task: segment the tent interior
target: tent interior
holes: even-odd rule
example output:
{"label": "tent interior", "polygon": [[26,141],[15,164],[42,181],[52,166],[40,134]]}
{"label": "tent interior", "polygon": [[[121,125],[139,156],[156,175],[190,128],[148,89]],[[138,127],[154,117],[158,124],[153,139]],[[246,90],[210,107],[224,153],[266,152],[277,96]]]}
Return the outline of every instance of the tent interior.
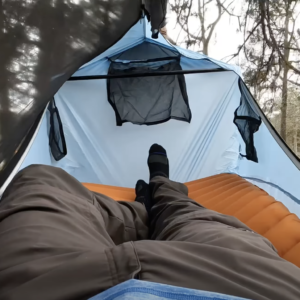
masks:
{"label": "tent interior", "polygon": [[45,109],[26,150],[1,189],[2,193],[18,171],[32,164],[44,164],[62,168],[91,190],[103,193],[117,200],[134,201],[134,187],[138,179],[148,180],[147,156],[150,146],[154,143],[161,144],[167,151],[170,163],[170,179],[186,183],[189,188],[190,197],[207,207],[226,214],[234,215],[254,230],[270,239],[278,249],[281,256],[300,266],[300,259],[297,254],[300,248],[299,236],[300,222],[300,190],[298,186],[300,179],[300,161],[283,141],[262,112],[244,83],[240,69],[200,54],[171,45],[160,35],[155,39],[151,39],[151,27],[143,17],[114,45],[78,69],[69,80],[65,82]]}
{"label": "tent interior", "polygon": [[[297,185],[300,179],[299,166],[292,161],[283,147],[278,142],[278,136],[263,119],[258,131],[254,133],[254,145],[257,153],[258,163],[248,159],[243,155],[246,151],[245,142],[234,122],[234,115],[241,102],[241,92],[239,84],[241,76],[239,68],[178,47],[172,46],[160,35],[157,40],[152,40],[150,26],[145,19],[141,19],[112,47],[79,69],[72,77],[102,75],[107,75],[113,60],[125,65],[142,60],[148,55],[143,47],[147,43],[153,46],[159,45],[162,53],[172,52],[180,55],[180,66],[185,72],[184,77],[191,116],[190,122],[171,118],[170,120],[148,126],[127,122],[117,126],[115,112],[108,98],[107,85],[108,80],[104,79],[67,81],[56,94],[54,98],[60,116],[68,154],[56,162],[49,147],[50,112],[46,109],[35,136],[22,161],[21,168],[34,164],[43,164],[56,166],[62,168],[82,182],[133,188],[138,179],[148,180],[147,158],[149,147],[154,143],[162,144],[167,150],[171,164],[170,177],[176,181],[187,182],[222,173],[233,173],[245,178],[266,191],[287,206],[291,211],[300,216],[300,190]],[[169,88],[163,89],[167,84],[164,80],[172,75],[143,77],[145,85],[141,88],[140,99],[154,95],[160,89],[163,96]],[[258,116],[263,115],[251,98],[247,99],[251,107]],[[155,64],[155,55],[151,47],[147,64]],[[140,82],[132,81],[133,85],[140,86]],[[159,57],[158,62],[165,62],[163,57]],[[194,69],[198,73],[187,73]],[[163,55],[158,51],[157,56]],[[157,79],[164,79],[160,83]]]}
{"label": "tent interior", "polygon": [[[3,1],[3,33],[1,37],[0,116],[0,203],[9,206],[1,208],[6,222],[6,211],[16,208],[14,216],[20,217],[18,203],[6,199],[19,200],[19,185],[30,193],[28,198],[35,200],[31,190],[37,188],[37,200],[45,200],[49,195],[43,186],[40,190],[38,174],[34,173],[31,188],[26,184],[10,185],[18,172],[34,164],[46,165],[61,168],[79,181],[79,188],[86,187],[83,191],[95,199],[93,192],[109,197],[108,201],[136,201],[135,184],[140,179],[149,182],[149,169],[147,163],[150,146],[155,143],[162,145],[166,150],[170,166],[170,180],[182,182],[187,186],[189,198],[206,208],[219,213],[236,217],[253,231],[266,238],[274,245],[280,257],[300,267],[300,160],[279,135],[261,109],[244,82],[240,68],[169,43],[160,33],[165,25],[167,0],[134,0],[52,1],[39,0],[35,1]],[[24,239],[19,230],[23,225],[18,218],[15,237],[17,241]],[[44,253],[45,246],[34,245],[34,253]],[[3,221],[4,238],[13,237]],[[26,200],[21,202],[21,209],[27,214],[29,205]],[[80,222],[71,214],[71,223],[81,227]],[[32,210],[33,216],[30,221],[37,225],[36,210]],[[14,198],[6,198],[12,186]],[[62,194],[63,206],[68,203]],[[5,275],[4,282],[9,282],[10,277]],[[57,225],[57,233],[63,230]],[[62,215],[57,216],[65,223]],[[37,232],[28,226],[30,232]],[[26,290],[30,285],[23,284]]]}

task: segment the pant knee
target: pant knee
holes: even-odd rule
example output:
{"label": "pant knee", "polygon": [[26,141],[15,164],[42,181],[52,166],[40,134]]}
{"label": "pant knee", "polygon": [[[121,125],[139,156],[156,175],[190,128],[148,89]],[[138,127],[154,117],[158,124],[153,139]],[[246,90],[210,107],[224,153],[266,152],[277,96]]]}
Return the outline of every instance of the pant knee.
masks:
{"label": "pant knee", "polygon": [[52,166],[35,164],[27,167],[19,171],[12,180],[9,185],[5,191],[4,195],[9,191],[15,190],[15,189],[23,187],[29,187],[32,185],[36,185],[40,184],[47,185],[51,185],[54,180],[65,177],[71,176],[63,170]]}

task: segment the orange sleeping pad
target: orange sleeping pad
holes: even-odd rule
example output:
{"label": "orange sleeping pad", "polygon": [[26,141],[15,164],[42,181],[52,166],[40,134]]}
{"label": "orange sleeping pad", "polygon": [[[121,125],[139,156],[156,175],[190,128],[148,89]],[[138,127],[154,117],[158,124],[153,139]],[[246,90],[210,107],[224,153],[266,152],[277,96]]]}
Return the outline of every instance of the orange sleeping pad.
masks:
{"label": "orange sleeping pad", "polygon": [[[270,240],[277,249],[280,256],[300,267],[300,221],[298,217],[290,212],[282,203],[277,201],[263,190],[245,180],[237,175],[231,174],[222,174],[186,183],[186,185],[189,189],[189,197],[209,209],[225,214],[234,216],[258,233]],[[85,183],[84,186],[93,191],[104,194],[116,200],[134,201],[135,197],[135,193],[134,189]]]}

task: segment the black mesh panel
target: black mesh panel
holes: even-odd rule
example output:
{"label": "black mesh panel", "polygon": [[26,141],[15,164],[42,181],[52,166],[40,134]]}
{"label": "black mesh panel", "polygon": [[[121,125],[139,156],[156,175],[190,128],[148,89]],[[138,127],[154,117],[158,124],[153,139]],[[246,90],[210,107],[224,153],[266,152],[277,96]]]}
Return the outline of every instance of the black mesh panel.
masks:
{"label": "black mesh panel", "polygon": [[[164,122],[173,119],[189,122],[191,121],[191,112],[189,106],[184,75],[167,75],[165,76],[153,76],[109,79],[107,82],[108,86],[108,98],[110,103],[115,110],[117,125],[120,126],[125,122],[129,122],[140,125],[152,125]],[[113,62],[110,67],[108,74],[114,74],[118,75],[138,73],[152,73],[158,71],[170,71],[181,70],[181,66],[177,60],[170,61],[162,61],[147,63],[130,63],[126,64]]]}
{"label": "black mesh panel", "polygon": [[66,144],[62,124],[58,110],[53,99],[50,103],[48,109],[50,112],[50,125],[49,140],[49,144],[51,151],[52,154],[55,160],[58,161],[62,159],[62,158],[66,156],[67,152]]}
{"label": "black mesh panel", "polygon": [[253,97],[241,79],[239,79],[239,86],[241,94],[241,99],[240,106],[236,109],[235,113],[234,122],[238,128],[239,131],[245,143],[246,147],[246,155],[243,155],[249,160],[256,162],[258,162],[257,153],[254,144],[254,133],[258,131],[261,124],[261,119],[258,114],[254,111],[253,107],[250,105],[251,101],[255,101]]}

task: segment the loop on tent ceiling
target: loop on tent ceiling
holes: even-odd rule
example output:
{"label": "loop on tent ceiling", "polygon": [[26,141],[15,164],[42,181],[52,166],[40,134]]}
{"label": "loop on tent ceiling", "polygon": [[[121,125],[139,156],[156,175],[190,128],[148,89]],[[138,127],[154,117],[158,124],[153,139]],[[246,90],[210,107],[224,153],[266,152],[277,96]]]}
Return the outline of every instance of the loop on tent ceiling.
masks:
{"label": "loop on tent ceiling", "polygon": [[151,21],[151,24],[152,38],[157,39],[159,34],[159,30],[165,26],[166,24],[166,17],[168,0],[144,0],[143,3],[144,3],[143,7],[145,11],[148,21]]}
{"label": "loop on tent ceiling", "polygon": [[246,147],[246,155],[241,155],[252,161],[258,162],[257,153],[254,144],[254,133],[258,131],[261,124],[261,119],[259,115],[255,112],[254,108],[250,105],[251,101],[255,101],[253,97],[242,80],[243,79],[239,78],[239,88],[241,93],[241,97],[240,106],[236,109],[235,113],[234,122],[238,128],[239,131],[245,143]]}
{"label": "loop on tent ceiling", "polygon": [[67,153],[67,149],[65,139],[63,128],[59,113],[55,103],[55,102],[54,98],[49,104],[48,109],[50,113],[50,125],[49,140],[49,144],[51,151],[52,154],[55,160],[58,161],[65,157]]}

